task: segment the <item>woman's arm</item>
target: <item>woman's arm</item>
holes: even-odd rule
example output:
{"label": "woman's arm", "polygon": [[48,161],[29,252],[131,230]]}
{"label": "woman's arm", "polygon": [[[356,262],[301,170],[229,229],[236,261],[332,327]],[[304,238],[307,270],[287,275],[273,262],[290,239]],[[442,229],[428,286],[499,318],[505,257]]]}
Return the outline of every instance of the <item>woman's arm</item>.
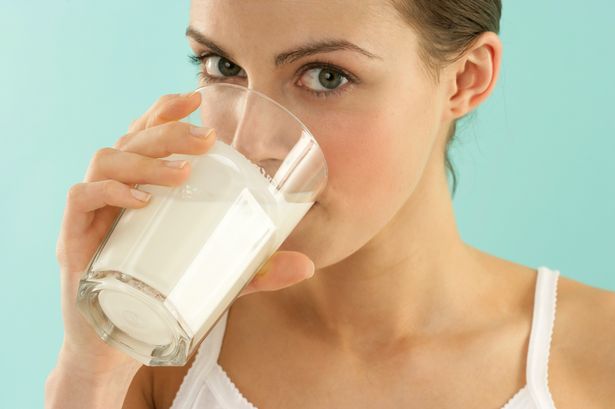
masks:
{"label": "woman's arm", "polygon": [[[141,364],[137,362],[111,369],[97,370],[81,362],[65,358],[61,352],[58,363],[48,376],[45,383],[45,409],[121,409],[128,389]],[[144,401],[141,406],[131,405],[131,409],[154,409]]]}

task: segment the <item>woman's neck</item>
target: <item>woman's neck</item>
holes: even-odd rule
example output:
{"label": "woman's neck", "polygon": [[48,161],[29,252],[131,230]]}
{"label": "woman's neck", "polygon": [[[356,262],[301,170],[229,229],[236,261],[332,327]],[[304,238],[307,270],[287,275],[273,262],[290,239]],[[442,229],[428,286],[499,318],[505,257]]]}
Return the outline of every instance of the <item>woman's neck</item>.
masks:
{"label": "woman's neck", "polygon": [[522,288],[528,280],[502,277],[523,267],[486,254],[464,243],[458,232],[445,176],[440,166],[428,166],[419,185],[409,200],[377,235],[358,251],[338,263],[317,270],[312,278],[279,291],[255,295],[274,307],[272,319],[292,323],[294,329],[305,330],[307,336],[324,337],[326,341],[343,349],[366,349],[394,344],[399,341],[464,330],[492,319],[487,311],[496,314],[518,302],[519,290],[515,294],[512,288]]}

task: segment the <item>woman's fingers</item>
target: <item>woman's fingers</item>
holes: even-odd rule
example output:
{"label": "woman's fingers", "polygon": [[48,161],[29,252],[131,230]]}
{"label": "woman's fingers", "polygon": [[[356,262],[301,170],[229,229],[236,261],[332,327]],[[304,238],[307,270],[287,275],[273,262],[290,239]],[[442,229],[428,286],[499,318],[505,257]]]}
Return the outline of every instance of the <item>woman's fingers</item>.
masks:
{"label": "woman's fingers", "polygon": [[198,92],[194,92],[189,94],[182,94],[176,98],[172,98],[160,104],[158,108],[154,109],[151,115],[148,116],[146,127],[147,128],[159,125],[171,121],[178,120],[187,116],[199,107],[201,100],[201,94]]}
{"label": "woman's fingers", "polygon": [[158,158],[167,156],[173,153],[199,155],[205,153],[214,142],[215,131],[210,128],[200,127],[184,122],[172,121],[140,131],[128,133],[119,138],[113,146],[116,149],[128,152],[133,152],[146,156]]}
{"label": "woman's fingers", "polygon": [[110,213],[117,214],[121,208],[141,208],[148,204],[148,193],[131,187],[115,180],[103,180],[95,182],[77,183],[68,190],[64,216],[62,237],[78,237],[91,227],[96,214],[94,210],[105,211],[109,214],[106,218],[110,223]]}
{"label": "woman's fingers", "polygon": [[88,182],[107,179],[115,179],[125,183],[136,184],[154,184],[168,186],[176,186],[185,181],[189,173],[189,162],[184,160],[160,159],[176,153],[180,154],[199,155],[206,153],[211,147],[215,141],[215,132],[205,128],[199,128],[195,131],[192,125],[180,122],[171,122],[141,131],[124,135],[115,143],[113,148],[103,147],[94,154],[83,181]]}
{"label": "woman's fingers", "polygon": [[166,122],[179,120],[185,117],[199,107],[201,101],[199,92],[184,94],[168,94],[161,97],[139,118],[130,125],[128,131],[131,132],[137,132],[153,126],[159,125]]}
{"label": "woman's fingers", "polygon": [[125,184],[118,181],[109,179],[99,181],[75,184],[68,190],[66,208],[67,226],[78,229],[89,226],[94,215],[93,211],[108,206],[114,206],[120,208],[140,208],[146,206],[150,198],[150,194],[141,190],[133,188]]}
{"label": "woman's fingers", "polygon": [[85,177],[85,182],[93,182],[101,180],[112,179],[128,184],[149,184],[167,186],[178,186],[186,180],[190,171],[190,165],[189,161],[184,159],[176,160],[151,158],[130,152],[125,152],[111,148],[102,148],[94,155]]}
{"label": "woman's fingers", "polygon": [[173,99],[180,98],[181,94],[176,93],[172,94],[163,95],[156,100],[147,110],[144,114],[143,114],[137,119],[131,123],[128,129],[129,132],[137,132],[141,130],[146,129],[147,122],[150,116],[164,104],[168,102]]}
{"label": "woman's fingers", "polygon": [[146,192],[136,189],[118,181],[109,179],[94,182],[84,183],[78,183],[72,186],[69,190],[67,204],[71,209],[78,213],[86,213],[107,206],[113,206],[125,208],[129,207],[132,208],[145,206],[149,200],[150,194]]}
{"label": "woman's fingers", "polygon": [[281,289],[298,283],[313,276],[314,272],[314,263],[304,254],[299,252],[289,251],[278,251],[272,255],[266,264],[259,271],[248,285],[241,291],[240,296],[262,291],[272,291]]}

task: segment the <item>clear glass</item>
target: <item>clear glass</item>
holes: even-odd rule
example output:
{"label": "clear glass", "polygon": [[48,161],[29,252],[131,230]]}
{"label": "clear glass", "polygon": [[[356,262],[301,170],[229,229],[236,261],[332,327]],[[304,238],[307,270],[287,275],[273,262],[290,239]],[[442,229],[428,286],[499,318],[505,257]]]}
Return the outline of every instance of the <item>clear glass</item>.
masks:
{"label": "clear glass", "polygon": [[220,83],[199,88],[201,106],[186,119],[191,123],[216,129],[217,140],[207,153],[200,155],[171,154],[167,159],[188,159],[192,167],[190,176],[184,184],[174,187],[141,184],[140,189],[153,193],[149,204],[142,209],[123,209],[95,253],[80,281],[77,298],[78,308],[105,342],[122,350],[147,366],[179,366],[185,364],[198,345],[266,261],[280,246],[311,207],[327,183],[327,167],[324,156],[314,137],[300,120],[277,102],[263,94],[242,86]]}

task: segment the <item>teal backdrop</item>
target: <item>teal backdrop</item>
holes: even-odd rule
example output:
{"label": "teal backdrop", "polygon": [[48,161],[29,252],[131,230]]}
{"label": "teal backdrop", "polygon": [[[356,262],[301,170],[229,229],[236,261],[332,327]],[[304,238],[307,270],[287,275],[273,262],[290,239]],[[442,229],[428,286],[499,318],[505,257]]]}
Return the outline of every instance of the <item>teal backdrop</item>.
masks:
{"label": "teal backdrop", "polygon": [[[188,91],[196,86],[196,68],[188,63],[189,49],[183,33],[189,17],[187,1],[108,0],[103,2],[68,0],[0,1],[0,134],[4,158],[0,163],[2,180],[0,260],[4,282],[0,298],[2,334],[1,339],[0,408],[43,408],[43,383],[54,363],[62,338],[58,265],[54,254],[68,186],[80,181],[94,151],[112,143],[161,94]],[[500,78],[491,97],[460,125],[458,140],[452,151],[460,182],[454,202],[462,237],[468,242],[495,255],[531,266],[545,265],[560,270],[562,274],[593,286],[615,290],[615,70],[615,3],[605,0],[592,0],[583,4],[572,0],[505,0],[501,36],[505,47]]]}

